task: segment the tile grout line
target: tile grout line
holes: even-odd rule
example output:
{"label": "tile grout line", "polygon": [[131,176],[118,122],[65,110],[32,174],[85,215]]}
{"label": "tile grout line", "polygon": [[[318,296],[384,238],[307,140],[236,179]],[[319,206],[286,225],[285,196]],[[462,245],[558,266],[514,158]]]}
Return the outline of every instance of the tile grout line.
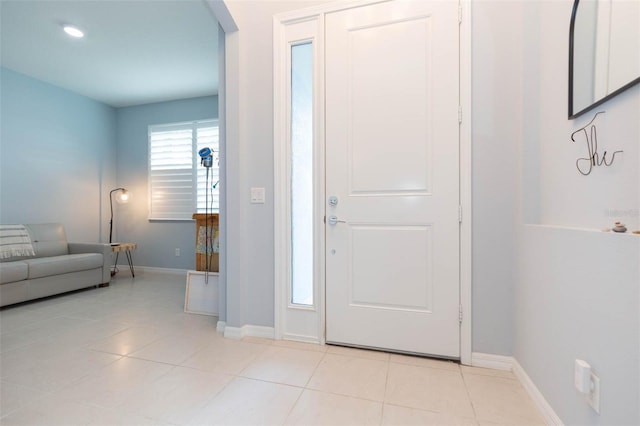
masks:
{"label": "tile grout line", "polygon": [[[286,416],[285,416],[283,424],[286,424],[293,411],[297,405],[301,398],[303,394],[307,389],[305,383],[305,386],[300,388],[301,390],[299,394],[294,402],[291,406]],[[313,376],[313,372],[312,374],[307,381],[307,385],[311,378]],[[314,368],[314,372],[315,374],[315,370]]]}
{"label": "tile grout line", "polygon": [[479,424],[479,420],[477,416],[477,413],[475,405],[470,393],[465,376],[462,371],[462,369],[460,369],[460,373],[461,377],[462,378],[466,393],[472,408],[474,416],[474,419],[477,424]]}
{"label": "tile grout line", "polygon": [[390,371],[391,367],[391,357],[389,354],[389,357],[387,361],[387,370],[385,380],[384,392],[383,397],[380,421],[379,420],[379,425],[382,425],[384,420],[385,408],[387,397],[387,392],[388,388]]}
{"label": "tile grout line", "polygon": [[[339,396],[353,399],[376,403],[384,404],[384,394],[382,400],[378,400],[366,397],[332,391],[310,388],[306,385],[304,390],[308,390],[324,394]],[[346,358],[353,358],[361,360],[380,362],[389,362],[377,359],[355,356],[340,354],[325,352],[323,355],[323,359],[328,355],[341,357]],[[315,369],[308,383],[316,372]],[[316,368],[316,371],[320,364],[323,362],[321,361]],[[388,369],[387,372],[388,375]]]}
{"label": "tile grout line", "polygon": [[319,367],[322,363],[326,357],[327,353],[325,350],[323,353],[322,351],[322,356],[314,368],[313,371],[306,382],[303,388],[306,390],[308,389],[310,390],[314,390],[308,387],[308,386],[312,379],[316,373]]}

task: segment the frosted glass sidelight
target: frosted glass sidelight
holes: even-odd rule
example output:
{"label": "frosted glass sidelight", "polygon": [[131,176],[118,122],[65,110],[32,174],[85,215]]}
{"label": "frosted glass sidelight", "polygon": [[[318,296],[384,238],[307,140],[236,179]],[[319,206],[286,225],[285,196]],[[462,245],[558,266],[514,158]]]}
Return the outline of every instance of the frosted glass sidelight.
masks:
{"label": "frosted glass sidelight", "polygon": [[291,46],[291,143],[291,295],[291,303],[303,305],[313,305],[313,277],[313,143],[313,46],[310,42]]}

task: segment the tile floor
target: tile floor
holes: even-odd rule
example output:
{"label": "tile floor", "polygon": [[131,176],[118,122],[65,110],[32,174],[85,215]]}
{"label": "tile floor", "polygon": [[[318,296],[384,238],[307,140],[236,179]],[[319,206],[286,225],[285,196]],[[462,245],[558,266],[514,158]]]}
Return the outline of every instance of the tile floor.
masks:
{"label": "tile floor", "polygon": [[108,288],[90,289],[0,310],[0,425],[264,425],[276,424],[297,425],[531,425],[544,423],[525,391],[511,373],[460,366],[456,363],[363,350],[252,338],[241,340],[226,339],[216,332],[216,318],[183,313],[185,279],[181,276],[140,271],[134,280],[122,271]]}

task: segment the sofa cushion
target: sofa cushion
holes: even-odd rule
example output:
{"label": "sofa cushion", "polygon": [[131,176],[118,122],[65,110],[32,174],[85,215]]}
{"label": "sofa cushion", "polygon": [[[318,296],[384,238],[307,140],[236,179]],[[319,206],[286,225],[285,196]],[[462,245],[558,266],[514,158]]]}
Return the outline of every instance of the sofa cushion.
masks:
{"label": "sofa cushion", "polygon": [[63,225],[56,223],[48,223],[44,224],[29,224],[25,225],[30,235],[35,252],[35,257],[40,258],[45,257],[65,255],[69,253],[68,248],[66,234]]}
{"label": "sofa cushion", "polygon": [[19,281],[26,280],[28,276],[28,266],[25,262],[19,261],[15,261],[13,262],[8,262],[0,264],[0,284],[9,283]]}
{"label": "sofa cushion", "polygon": [[96,253],[85,253],[78,254],[48,257],[44,258],[28,259],[23,261],[28,265],[28,279],[34,279],[49,276],[100,268],[103,266],[103,258],[102,254]]}

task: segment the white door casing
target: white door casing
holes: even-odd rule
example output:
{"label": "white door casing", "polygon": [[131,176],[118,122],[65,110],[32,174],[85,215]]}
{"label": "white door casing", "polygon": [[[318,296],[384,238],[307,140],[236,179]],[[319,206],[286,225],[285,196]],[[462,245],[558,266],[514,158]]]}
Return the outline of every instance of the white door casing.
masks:
{"label": "white door casing", "polygon": [[326,206],[327,218],[335,215],[340,222],[326,226],[326,342],[456,358],[460,358],[459,183],[459,51],[458,4],[453,2],[402,2],[381,3],[327,14],[325,27],[326,113],[326,195],[338,197],[336,207]]}
{"label": "white door casing", "polygon": [[[288,176],[283,172],[287,166],[287,120],[288,108],[286,96],[289,70],[287,60],[291,39],[288,28],[299,27],[303,22],[311,20],[317,23],[314,37],[317,42],[314,60],[317,64],[317,77],[314,92],[319,94],[313,119],[319,124],[315,141],[318,155],[317,164],[318,170],[314,172],[318,179],[316,207],[317,215],[324,215],[329,192],[324,189],[324,98],[324,78],[323,73],[325,64],[324,45],[324,19],[335,12],[382,3],[376,0],[354,0],[329,3],[274,15],[274,175],[275,235],[274,243],[275,257],[275,310],[274,326],[276,339],[312,341],[323,343],[325,339],[326,282],[324,278],[325,264],[324,238],[319,238],[316,246],[320,252],[318,257],[317,306],[312,310],[294,312],[293,316],[289,315],[292,311],[289,301],[288,279],[290,240],[285,230],[288,226]],[[460,203],[464,212],[460,226],[460,305],[464,312],[464,319],[461,324],[460,359],[463,364],[470,364],[471,360],[471,214],[471,56],[471,37],[470,24],[471,8],[468,0],[462,0],[459,5],[460,35],[460,102],[461,107],[460,142]],[[389,85],[388,78],[378,84],[381,90]],[[404,333],[419,336],[416,330],[412,327]],[[367,324],[372,329],[380,329],[381,324]],[[308,315],[308,319],[301,322],[298,314]],[[327,206],[327,215],[332,214]],[[330,257],[330,248],[325,253]],[[387,59],[380,57],[381,63]],[[304,331],[299,327],[304,324]]]}

